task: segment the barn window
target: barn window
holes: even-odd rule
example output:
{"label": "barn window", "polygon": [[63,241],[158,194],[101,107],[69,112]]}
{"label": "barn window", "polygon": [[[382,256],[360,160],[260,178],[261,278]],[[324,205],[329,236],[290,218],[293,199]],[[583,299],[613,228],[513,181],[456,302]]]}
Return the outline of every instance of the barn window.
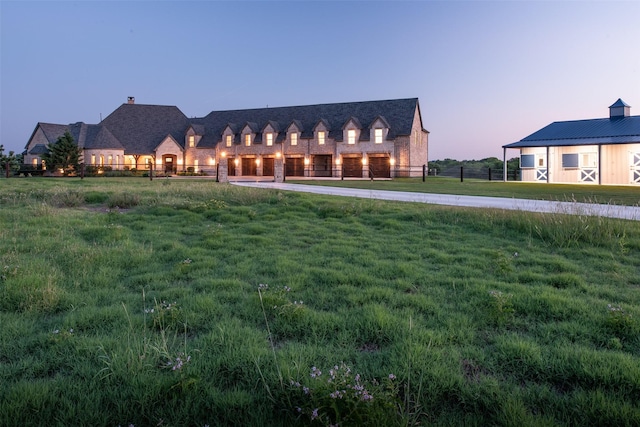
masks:
{"label": "barn window", "polygon": [[562,157],[562,167],[565,168],[578,168],[579,166],[579,155],[577,154],[563,154]]}
{"label": "barn window", "polygon": [[522,154],[521,156],[520,163],[520,167],[523,168],[533,168],[535,165],[535,155],[531,154]]}

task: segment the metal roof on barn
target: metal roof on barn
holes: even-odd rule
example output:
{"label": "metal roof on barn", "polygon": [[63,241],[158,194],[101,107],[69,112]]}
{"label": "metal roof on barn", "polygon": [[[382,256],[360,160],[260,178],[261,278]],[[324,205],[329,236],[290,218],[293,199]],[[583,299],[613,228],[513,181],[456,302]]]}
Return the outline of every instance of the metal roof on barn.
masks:
{"label": "metal roof on barn", "polygon": [[602,145],[607,144],[619,144],[640,143],[640,116],[629,116],[625,117],[609,118],[555,122],[543,128],[521,140],[510,144],[504,145],[503,148],[543,147],[552,146]]}

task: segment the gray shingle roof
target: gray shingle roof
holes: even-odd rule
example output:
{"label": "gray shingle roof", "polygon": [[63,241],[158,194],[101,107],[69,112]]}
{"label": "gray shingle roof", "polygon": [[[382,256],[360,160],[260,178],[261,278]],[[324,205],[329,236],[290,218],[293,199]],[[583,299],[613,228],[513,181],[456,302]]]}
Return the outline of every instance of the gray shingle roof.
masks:
{"label": "gray shingle roof", "polygon": [[191,124],[186,116],[175,106],[168,106],[133,104],[123,104],[103,120],[101,124],[109,129],[112,135],[119,140],[125,149],[125,154],[149,154],[154,152],[156,148],[169,134],[184,148],[184,136],[187,128]]}
{"label": "gray shingle roof", "polygon": [[555,122],[543,128],[521,140],[510,144],[504,145],[503,148],[539,147],[554,146],[617,144],[635,143],[640,142],[640,116],[627,116],[629,117],[609,118],[572,121]]}
{"label": "gray shingle roof", "polygon": [[[220,140],[223,131],[229,123],[240,123],[253,122],[257,124],[259,129],[263,129],[271,121],[287,127],[296,121],[303,127],[302,138],[312,138],[315,126],[322,120],[330,130],[328,137],[338,140],[342,140],[342,127],[350,118],[354,117],[362,124],[363,128],[370,126],[377,117],[383,116],[389,124],[389,133],[387,138],[392,140],[401,135],[410,135],[415,110],[418,105],[418,98],[404,99],[341,103],[269,108],[223,111],[213,111],[203,118],[190,120],[194,123],[202,124],[206,127],[205,135],[199,143],[199,147],[214,147]],[[283,132],[279,132],[276,142],[284,141]]]}

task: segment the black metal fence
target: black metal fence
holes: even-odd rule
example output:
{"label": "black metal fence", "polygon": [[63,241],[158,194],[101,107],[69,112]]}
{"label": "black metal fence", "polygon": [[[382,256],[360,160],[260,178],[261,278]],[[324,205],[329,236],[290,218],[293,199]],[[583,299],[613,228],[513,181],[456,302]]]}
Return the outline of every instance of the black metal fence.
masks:
{"label": "black metal fence", "polygon": [[[462,182],[465,179],[477,179],[493,181],[504,181],[504,170],[480,167],[480,168],[461,167],[454,167],[439,171],[436,169],[430,169],[427,173],[431,176],[440,176],[460,179]],[[521,177],[519,169],[512,169],[507,171],[507,181],[519,181]]]}

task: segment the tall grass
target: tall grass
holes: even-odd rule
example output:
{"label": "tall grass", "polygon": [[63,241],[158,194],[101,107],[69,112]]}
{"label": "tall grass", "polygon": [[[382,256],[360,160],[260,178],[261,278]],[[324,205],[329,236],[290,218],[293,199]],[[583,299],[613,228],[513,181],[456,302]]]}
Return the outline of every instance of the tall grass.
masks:
{"label": "tall grass", "polygon": [[80,180],[7,180],[0,193],[0,425],[331,425],[636,425],[640,423],[640,300],[638,274],[640,262],[640,227],[637,222],[576,216],[451,208],[246,189],[207,181],[88,179]]}

